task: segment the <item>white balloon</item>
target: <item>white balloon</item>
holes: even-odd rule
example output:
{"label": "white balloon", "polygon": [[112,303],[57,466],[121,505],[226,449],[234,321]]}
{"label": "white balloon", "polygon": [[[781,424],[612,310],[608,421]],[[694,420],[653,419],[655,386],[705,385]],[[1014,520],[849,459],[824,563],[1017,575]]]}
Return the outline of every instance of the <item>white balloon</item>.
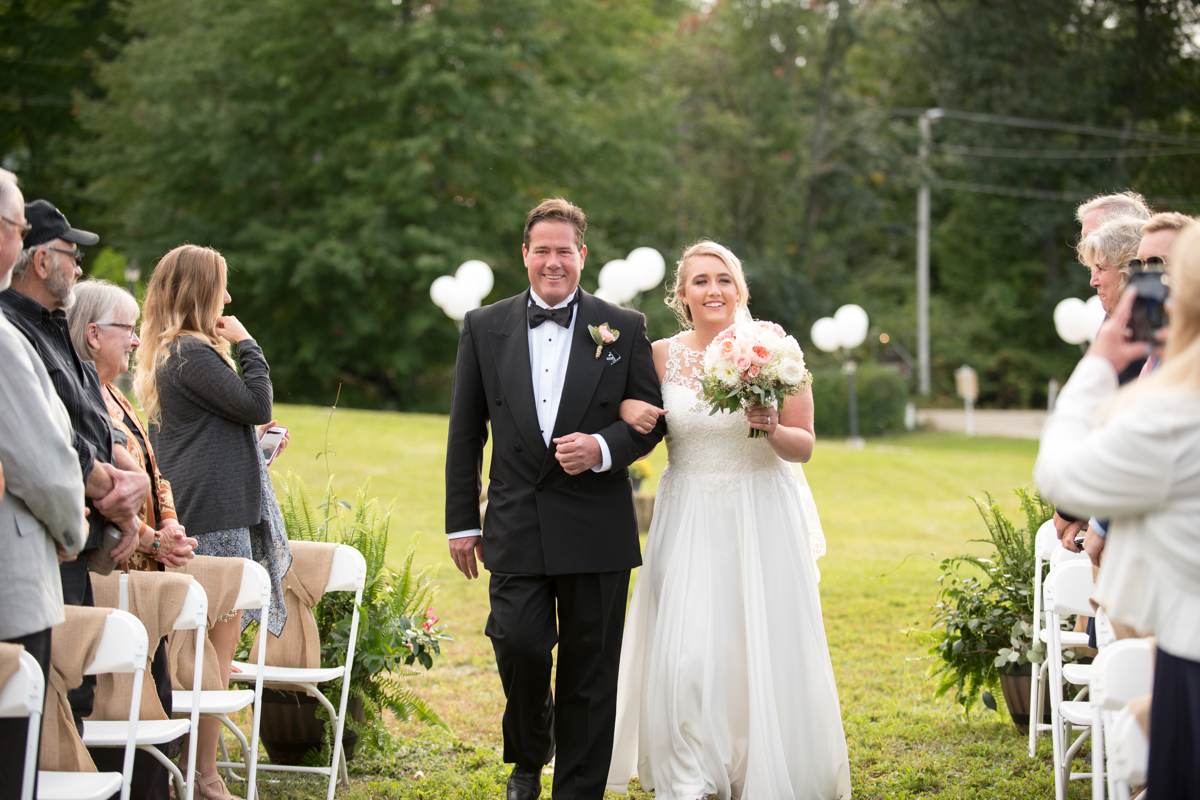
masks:
{"label": "white balloon", "polygon": [[1085,339],[1089,341],[1093,340],[1107,316],[1101,303],[1098,295],[1092,295],[1084,304],[1085,311],[1083,315]]}
{"label": "white balloon", "polygon": [[607,302],[619,304],[616,298],[612,294],[611,292],[603,287],[600,287],[595,291],[593,296],[599,299]]}
{"label": "white balloon", "polygon": [[494,287],[494,278],[492,270],[488,264],[479,260],[468,260],[459,266],[455,274],[455,279],[481,301]]}
{"label": "white balloon", "polygon": [[454,277],[446,275],[435,278],[430,287],[430,296],[432,301],[439,307],[444,308],[451,298],[455,295],[457,283]]}
{"label": "white balloon", "polygon": [[649,291],[659,285],[665,276],[666,262],[660,252],[651,247],[639,247],[632,250],[626,258],[626,262],[634,266],[638,281],[637,286],[639,291]]}
{"label": "white balloon", "polygon": [[1083,301],[1075,297],[1068,297],[1059,302],[1056,306],[1053,313],[1053,319],[1056,331],[1062,340],[1069,344],[1080,344],[1087,338],[1086,329],[1087,310]]}
{"label": "white balloon", "polygon": [[857,347],[865,340],[869,327],[869,317],[863,308],[855,304],[847,304],[842,306],[835,312],[834,317],[838,330],[840,342],[843,348],[850,349]]}
{"label": "white balloon", "polygon": [[446,304],[442,307],[447,316],[457,322],[463,320],[468,311],[480,307],[480,299],[474,296],[473,290],[467,290],[461,285],[456,285],[454,293]]}
{"label": "white balloon", "polygon": [[601,269],[599,276],[600,288],[605,289],[609,296],[613,298],[612,302],[626,303],[632,300],[638,292],[639,277],[637,265],[622,259],[608,261]]}
{"label": "white balloon", "polygon": [[819,349],[826,352],[835,352],[841,345],[841,339],[837,322],[833,317],[825,317],[817,320],[812,326],[810,333],[813,344]]}

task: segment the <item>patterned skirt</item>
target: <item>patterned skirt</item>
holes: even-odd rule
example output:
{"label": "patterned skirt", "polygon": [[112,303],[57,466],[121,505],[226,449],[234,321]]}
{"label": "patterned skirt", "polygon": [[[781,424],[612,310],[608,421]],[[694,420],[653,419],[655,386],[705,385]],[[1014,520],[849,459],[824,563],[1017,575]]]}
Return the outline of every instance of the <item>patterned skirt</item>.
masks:
{"label": "patterned skirt", "polygon": [[[283,595],[282,577],[290,568],[292,557],[283,518],[261,451],[259,457],[261,488],[261,520],[252,526],[193,534],[189,532],[198,542],[197,555],[246,558],[256,561],[267,570],[271,583],[271,607],[268,629],[276,638],[280,635],[288,618]],[[251,622],[259,621],[261,613],[257,609],[244,611],[242,619],[243,632]]]}

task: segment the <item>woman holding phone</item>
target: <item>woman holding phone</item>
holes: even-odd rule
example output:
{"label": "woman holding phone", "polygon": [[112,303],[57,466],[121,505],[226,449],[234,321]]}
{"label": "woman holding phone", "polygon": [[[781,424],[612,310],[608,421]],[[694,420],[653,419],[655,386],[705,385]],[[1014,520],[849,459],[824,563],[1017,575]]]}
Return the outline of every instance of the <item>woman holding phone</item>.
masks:
{"label": "woman holding phone", "polygon": [[[174,488],[178,518],[198,544],[195,552],[200,555],[250,558],[264,565],[272,579],[272,612],[267,623],[272,634],[278,637],[286,620],[280,580],[292,562],[286,533],[258,442],[262,432],[272,425],[273,388],[263,351],[236,317],[223,315],[225,304],[232,302],[227,289],[227,264],[219,252],[210,248],[183,244],[164,255],[155,267],[146,292],[137,358],[136,393],[149,421],[149,432],[162,472]],[[205,800],[224,800],[231,797],[217,771],[216,754],[220,723],[207,717],[202,720],[198,748],[199,796]],[[223,682],[227,683],[239,635],[258,612],[223,619],[209,631],[220,662]]]}

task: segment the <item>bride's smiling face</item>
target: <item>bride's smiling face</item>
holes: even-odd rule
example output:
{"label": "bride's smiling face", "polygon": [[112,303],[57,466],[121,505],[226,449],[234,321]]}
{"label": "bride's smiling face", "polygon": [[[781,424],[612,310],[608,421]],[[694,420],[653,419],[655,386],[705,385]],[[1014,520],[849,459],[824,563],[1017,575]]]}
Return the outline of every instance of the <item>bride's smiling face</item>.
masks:
{"label": "bride's smiling face", "polygon": [[686,280],[680,294],[681,299],[687,307],[694,326],[725,328],[734,321],[739,299],[736,281],[728,266],[718,257],[706,254],[690,257],[685,266]]}

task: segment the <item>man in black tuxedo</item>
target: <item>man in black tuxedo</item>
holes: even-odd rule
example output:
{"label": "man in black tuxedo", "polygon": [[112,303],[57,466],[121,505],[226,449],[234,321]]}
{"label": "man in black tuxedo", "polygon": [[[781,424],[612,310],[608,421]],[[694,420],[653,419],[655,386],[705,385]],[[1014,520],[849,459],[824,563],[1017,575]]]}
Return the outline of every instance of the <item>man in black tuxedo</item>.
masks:
{"label": "man in black tuxedo", "polygon": [[[457,357],[446,458],[446,527],[453,562],[469,579],[478,576],[477,555],[491,573],[489,590],[491,610],[485,631],[492,641],[507,702],[503,719],[504,761],[515,764],[506,790],[508,800],[532,800],[540,795],[540,769],[557,753],[552,795],[559,800],[601,800],[612,750],[618,666],[630,570],[642,563],[627,465],[649,452],[666,432],[663,425],[642,436],[619,419],[620,401],[632,397],[662,406],[643,314],[608,304],[577,286],[586,256],[584,213],[566,200],[556,198],[542,202],[527,215],[522,250],[531,289],[468,314],[464,320]],[[486,519],[481,528],[479,507],[482,457],[489,422],[493,439]],[[551,693],[551,650],[558,644],[556,692]]]}

